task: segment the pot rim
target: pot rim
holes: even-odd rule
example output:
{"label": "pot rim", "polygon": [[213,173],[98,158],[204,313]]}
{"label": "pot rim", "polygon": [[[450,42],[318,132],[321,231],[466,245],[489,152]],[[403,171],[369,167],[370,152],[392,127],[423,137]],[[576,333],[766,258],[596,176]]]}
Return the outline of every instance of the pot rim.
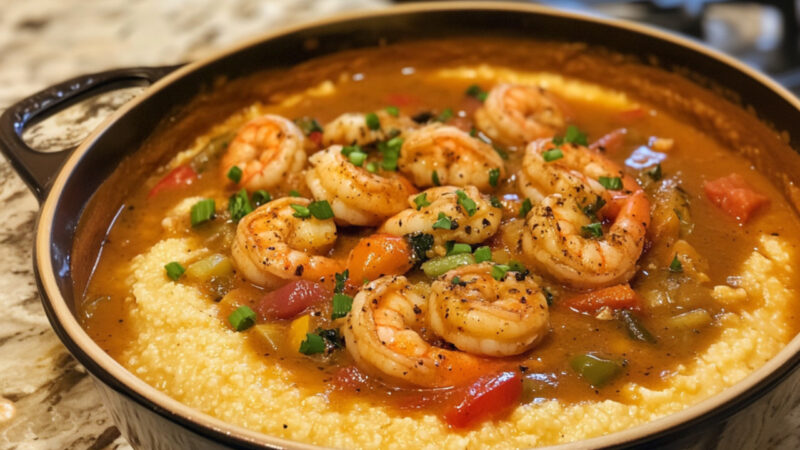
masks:
{"label": "pot rim", "polygon": [[[664,30],[627,21],[552,9],[544,6],[517,3],[464,1],[448,3],[421,3],[396,6],[386,9],[345,13],[264,33],[180,68],[155,83],[144,92],[124,105],[97,127],[69,157],[60,170],[41,209],[36,232],[34,254],[35,269],[40,293],[51,324],[67,348],[94,376],[152,411],[212,439],[226,438],[245,445],[260,445],[311,449],[320,447],[264,434],[222,421],[178,401],[141,380],[106,353],[82,328],[61,295],[56,280],[56,272],[52,264],[50,238],[57,205],[70,173],[109,125],[169,84],[214,61],[262,42],[308,28],[350,20],[432,11],[442,12],[460,10],[520,12],[585,21],[632,31],[683,47],[724,64],[765,86],[800,111],[800,101],[794,95],[761,72],[733,58],[693,40]],[[602,436],[551,447],[559,449],[614,446],[641,442],[690,425],[714,419],[715,413],[729,415],[770,389],[800,362],[800,335],[797,335],[777,354],[742,380],[719,393],[680,411],[627,429]]]}

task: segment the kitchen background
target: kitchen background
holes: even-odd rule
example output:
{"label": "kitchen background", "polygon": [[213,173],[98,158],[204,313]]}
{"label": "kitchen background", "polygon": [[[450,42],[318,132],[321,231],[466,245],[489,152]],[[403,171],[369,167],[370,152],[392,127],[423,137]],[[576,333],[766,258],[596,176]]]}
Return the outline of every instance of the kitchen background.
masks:
{"label": "kitchen background", "polygon": [[[129,66],[174,64],[194,60],[241,40],[275,28],[320,18],[337,12],[383,8],[395,3],[388,0],[51,0],[1,0],[0,5],[0,112],[16,101],[53,83],[84,73]],[[31,254],[37,203],[4,159],[0,158],[0,296],[0,449],[125,449],[130,448],[111,421],[84,369],[70,357],[50,328],[39,302],[32,271]],[[753,1],[663,0],[637,1],[577,0],[537,2],[547,5],[647,23],[692,36],[733,55],[775,77],[779,81],[800,95],[800,52],[798,46],[798,0]],[[91,107],[79,105],[27,131],[25,138],[39,149],[55,150],[72,146],[116,106],[137,93],[136,89],[94,99]],[[791,414],[772,427],[770,449],[800,449],[800,407],[795,407]]]}

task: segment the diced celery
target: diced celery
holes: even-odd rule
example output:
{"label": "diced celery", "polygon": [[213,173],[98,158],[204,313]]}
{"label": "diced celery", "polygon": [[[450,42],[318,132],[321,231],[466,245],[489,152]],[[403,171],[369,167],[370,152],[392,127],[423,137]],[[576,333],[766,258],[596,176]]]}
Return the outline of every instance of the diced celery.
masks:
{"label": "diced celery", "polygon": [[449,271],[461,266],[475,263],[475,259],[473,255],[469,253],[465,253],[463,254],[459,254],[435,258],[427,261],[421,265],[423,272],[428,276],[432,278],[440,276]]}
{"label": "diced celery", "polygon": [[701,328],[711,323],[712,319],[711,315],[705,309],[700,308],[674,316],[669,319],[669,322],[672,327],[687,329],[696,329]]}
{"label": "diced celery", "polygon": [[621,364],[616,361],[599,357],[591,354],[580,354],[572,358],[570,362],[571,367],[582,377],[594,387],[599,388],[605,385],[609,382],[621,372],[622,368]]}
{"label": "diced celery", "polygon": [[264,346],[274,352],[278,350],[279,344],[285,333],[285,327],[274,323],[267,323],[265,324],[258,324],[253,327],[254,333]]}
{"label": "diced celery", "polygon": [[220,254],[213,254],[195,262],[188,266],[186,270],[185,275],[190,278],[201,281],[209,281],[211,278],[228,276],[233,273],[233,264],[229,258]]}

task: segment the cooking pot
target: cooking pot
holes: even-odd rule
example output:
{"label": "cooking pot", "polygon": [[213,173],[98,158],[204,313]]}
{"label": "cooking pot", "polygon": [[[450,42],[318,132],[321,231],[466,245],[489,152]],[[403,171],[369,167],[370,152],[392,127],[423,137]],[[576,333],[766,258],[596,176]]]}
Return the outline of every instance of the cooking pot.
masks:
{"label": "cooking pot", "polygon": [[[522,4],[482,3],[448,3],[405,6],[374,12],[346,15],[270,33],[197,62],[179,67],[129,68],[78,77],[39,92],[7,109],[0,119],[0,148],[42,204],[37,226],[34,255],[35,273],[43,305],[52,327],[73,356],[87,368],[120,431],[135,448],[246,448],[283,447],[306,448],[310,446],[268,436],[226,423],[177,402],[135,377],[93,342],[77,321],[73,285],[94,261],[74,253],[73,239],[88,202],[125,156],[133,153],[175,108],[184,105],[221,77],[232,79],[270,68],[288,67],[312,58],[343,50],[418,39],[481,34],[585,42],[638,56],[668,71],[689,70],[695,80],[704,80],[718,89],[738,93],[740,104],[751,107],[762,120],[781,132],[792,130],[800,121],[800,101],[770,79],[739,62],[688,39],[632,23],[581,15]],[[717,395],[679,412],[634,428],[569,445],[581,447],[706,447],[710,445],[756,447],[769,435],[768,425],[776,423],[796,402],[800,375],[796,370],[800,357],[800,337],[796,337],[780,353],[739,383]],[[27,147],[21,137],[24,128],[39,119],[100,91],[142,84],[151,86],[142,94],[122,107],[75,150],[41,154]],[[800,148],[799,133],[788,135],[792,148]],[[114,216],[99,215],[95,219],[107,228]],[[99,232],[94,243],[98,249],[103,237]]]}

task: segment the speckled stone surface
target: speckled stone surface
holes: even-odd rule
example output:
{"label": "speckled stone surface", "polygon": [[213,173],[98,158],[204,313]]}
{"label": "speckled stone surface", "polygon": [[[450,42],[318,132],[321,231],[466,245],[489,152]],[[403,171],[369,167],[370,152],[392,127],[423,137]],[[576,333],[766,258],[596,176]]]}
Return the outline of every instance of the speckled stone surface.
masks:
{"label": "speckled stone surface", "polygon": [[[282,0],[266,1],[244,0],[224,1],[214,0],[113,0],[97,1],[75,0],[1,0],[0,5],[0,111],[17,100],[51,84],[79,74],[126,66],[171,64],[195,59],[232,43],[279,26],[309,20],[338,11],[382,7],[383,0]],[[32,271],[31,254],[37,203],[5,160],[0,157],[0,210],[4,211],[0,227],[0,355],[0,449],[130,449],[112,422],[84,369],[70,357],[50,328],[39,302]],[[46,126],[31,127],[25,138],[37,148],[45,150],[72,146],[106,115],[138,91],[132,90],[94,99],[90,107],[77,107],[56,117]],[[769,430],[767,449],[800,449],[800,409],[795,405],[791,412],[768,426],[755,426],[755,434]],[[722,434],[715,448],[747,447],[728,438],[732,434]],[[738,424],[734,428],[746,428],[755,424]],[[73,126],[77,117],[82,126]],[[94,113],[85,117],[87,109]]]}

